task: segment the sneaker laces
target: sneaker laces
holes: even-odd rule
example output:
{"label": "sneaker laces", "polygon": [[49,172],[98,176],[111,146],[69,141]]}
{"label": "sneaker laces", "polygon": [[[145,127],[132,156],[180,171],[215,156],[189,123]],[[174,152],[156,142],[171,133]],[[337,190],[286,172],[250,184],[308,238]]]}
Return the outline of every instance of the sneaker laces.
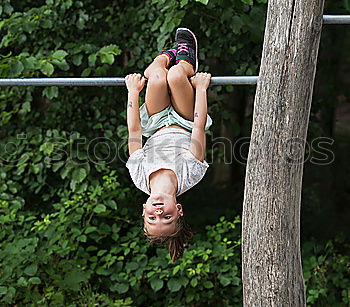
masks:
{"label": "sneaker laces", "polygon": [[175,49],[169,49],[169,51],[171,51],[176,57],[177,50]]}
{"label": "sneaker laces", "polygon": [[186,43],[180,43],[178,44],[178,48],[177,52],[181,52],[183,51],[189,53],[188,44]]}

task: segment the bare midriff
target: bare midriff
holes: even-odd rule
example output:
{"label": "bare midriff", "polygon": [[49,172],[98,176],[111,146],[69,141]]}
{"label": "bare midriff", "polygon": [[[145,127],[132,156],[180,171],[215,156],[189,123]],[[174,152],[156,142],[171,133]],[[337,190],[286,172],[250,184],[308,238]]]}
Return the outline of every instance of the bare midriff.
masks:
{"label": "bare midriff", "polygon": [[157,131],[167,128],[176,128],[183,129],[183,130],[191,132],[191,131],[188,130],[178,125],[171,125],[167,126],[164,126],[158,129]]}

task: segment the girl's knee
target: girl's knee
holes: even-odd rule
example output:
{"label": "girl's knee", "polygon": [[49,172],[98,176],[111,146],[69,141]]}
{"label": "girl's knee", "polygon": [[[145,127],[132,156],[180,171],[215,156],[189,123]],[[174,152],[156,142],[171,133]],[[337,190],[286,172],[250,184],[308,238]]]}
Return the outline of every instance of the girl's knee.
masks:
{"label": "girl's knee", "polygon": [[156,68],[158,69],[154,69],[150,74],[148,78],[148,82],[152,83],[153,84],[157,83],[162,84],[167,82],[167,71],[161,68]]}
{"label": "girl's knee", "polygon": [[169,70],[167,76],[168,83],[177,83],[181,82],[186,78],[187,78],[186,72],[183,69],[183,68],[178,65],[174,65],[176,66],[172,66]]}

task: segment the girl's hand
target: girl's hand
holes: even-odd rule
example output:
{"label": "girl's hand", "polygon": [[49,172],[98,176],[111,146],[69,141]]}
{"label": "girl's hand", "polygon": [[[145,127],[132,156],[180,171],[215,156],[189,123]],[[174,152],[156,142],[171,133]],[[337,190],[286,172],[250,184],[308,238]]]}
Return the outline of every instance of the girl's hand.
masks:
{"label": "girl's hand", "polygon": [[141,74],[133,73],[135,74],[130,74],[125,77],[125,81],[127,88],[129,92],[136,92],[134,91],[140,92],[143,88],[145,84],[145,80],[146,80],[143,76],[141,79]]}
{"label": "girl's hand", "polygon": [[190,81],[192,85],[196,90],[201,89],[207,89],[210,83],[211,77],[211,73],[201,72],[200,73],[196,73],[193,77],[190,78]]}

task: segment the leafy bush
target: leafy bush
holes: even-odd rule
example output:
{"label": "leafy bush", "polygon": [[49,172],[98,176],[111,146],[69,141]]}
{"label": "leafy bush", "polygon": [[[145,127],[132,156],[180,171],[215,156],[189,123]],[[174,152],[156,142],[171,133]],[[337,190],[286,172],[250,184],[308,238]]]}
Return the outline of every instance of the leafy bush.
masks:
{"label": "leafy bush", "polygon": [[[141,193],[135,192],[124,165],[126,153],[125,89],[111,88],[8,87],[1,90],[0,118],[1,156],[0,186],[1,200],[1,259],[0,300],[2,304],[28,304],[55,305],[84,304],[86,296],[99,304],[134,305],[154,300],[154,291],[175,294],[164,298],[176,305],[184,287],[189,288],[182,301],[190,303],[220,300],[219,296],[212,298],[214,289],[236,293],[234,300],[240,303],[239,254],[233,247],[238,244],[239,231],[223,236],[226,228],[235,227],[235,223],[221,221],[222,225],[209,228],[206,241],[196,236],[181,263],[171,267],[165,248],[155,250],[144,243],[140,219],[128,206],[140,203]],[[234,71],[240,74],[256,73],[261,46],[258,42],[262,35],[265,7],[246,0],[237,1],[230,11],[219,1],[125,1],[111,2],[51,0],[33,2],[4,0],[0,5],[0,55],[0,77],[55,77],[122,76],[127,73],[143,70],[159,50],[172,45],[175,27],[188,26],[197,32],[200,43],[200,70],[220,71],[222,75]],[[223,87],[217,87],[216,94],[223,95]],[[96,140],[99,145],[105,141],[108,147],[94,146]],[[199,289],[206,289],[199,297]],[[218,103],[224,99],[217,96]],[[232,265],[224,264],[228,259]]]}
{"label": "leafy bush", "polygon": [[315,242],[315,240],[310,240],[303,245],[303,263],[304,277],[307,289],[307,300],[308,306],[348,306],[350,301],[350,279],[349,275],[350,267],[349,245],[345,243],[345,239],[341,234],[333,240],[330,240],[323,246]]}
{"label": "leafy bush", "polygon": [[[223,235],[227,228],[235,228],[235,222],[220,221],[221,225],[208,229],[209,239],[203,240],[197,235],[182,261],[171,267],[165,248],[155,250],[145,243],[141,229],[140,218],[129,206],[140,203],[141,193],[135,192],[124,165],[126,149],[125,89],[113,88],[6,87],[0,92],[1,158],[0,184],[1,202],[1,255],[0,300],[2,304],[30,304],[62,306],[87,303],[86,296],[90,303],[121,306],[133,305],[155,300],[153,291],[175,294],[162,296],[171,304],[182,301],[190,303],[221,300],[219,296],[213,298],[213,289],[220,289],[221,293],[236,293],[234,300],[240,303],[239,252],[234,248],[238,243],[239,231]],[[4,0],[0,5],[0,55],[0,77],[55,77],[122,76],[127,73],[143,70],[159,51],[173,43],[174,29],[180,25],[190,27],[197,32],[200,43],[201,70],[220,70],[222,74],[232,72],[252,74],[256,72],[261,47],[258,41],[263,29],[263,17],[257,25],[255,18],[264,15],[264,5],[253,5],[252,1],[238,1],[230,11],[219,1],[123,1],[111,2],[51,0],[34,2]],[[185,286],[188,291],[182,300],[178,300]],[[94,146],[96,140],[99,145],[106,141],[108,147]],[[217,89],[217,93],[223,94],[223,87]],[[247,56],[246,47],[252,52]],[[206,290],[199,296],[200,289]],[[233,13],[234,23],[230,20]]]}
{"label": "leafy bush", "polygon": [[173,265],[167,252],[163,247],[155,249],[146,244],[141,229],[141,218],[132,215],[124,208],[119,208],[113,199],[123,199],[130,189],[120,187],[113,170],[110,175],[104,177],[103,185],[89,187],[87,191],[63,202],[54,204],[52,212],[38,216],[33,212],[23,210],[23,202],[7,196],[1,203],[1,238],[0,269],[2,273],[0,279],[0,300],[3,304],[18,303],[25,304],[36,302],[44,306],[72,306],[94,300],[104,300],[110,304],[113,298],[114,306],[140,305],[151,303],[155,306],[163,306],[165,301],[174,306],[186,304],[203,304],[208,301],[222,304],[230,301],[238,304],[241,300],[241,294],[239,238],[239,218],[231,222],[222,217],[216,225],[207,227],[206,235],[202,239],[199,234],[185,253],[185,257]]}

